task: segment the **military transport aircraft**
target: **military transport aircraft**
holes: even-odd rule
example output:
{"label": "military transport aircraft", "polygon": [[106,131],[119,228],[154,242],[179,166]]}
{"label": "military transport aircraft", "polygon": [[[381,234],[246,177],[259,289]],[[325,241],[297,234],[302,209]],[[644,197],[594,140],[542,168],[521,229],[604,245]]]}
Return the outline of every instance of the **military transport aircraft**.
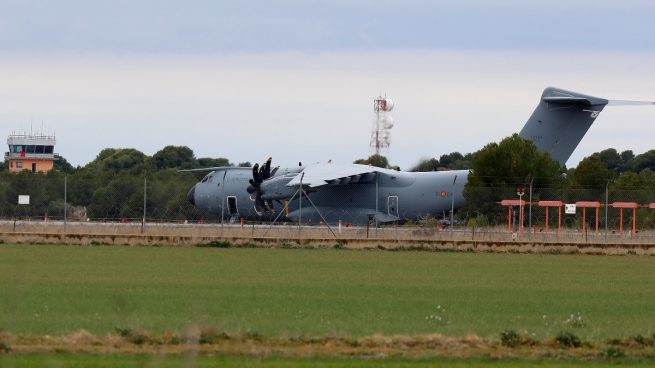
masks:
{"label": "military transport aircraft", "polygon": [[[287,168],[272,167],[270,158],[260,167],[257,163],[253,168],[221,167],[196,169],[184,171],[210,171],[207,175],[188,192],[188,201],[198,208],[234,220],[240,218],[251,220],[271,221],[284,215],[286,220],[306,223],[335,222],[362,224],[372,221],[383,223],[420,219],[428,216],[439,217],[464,204],[463,191],[469,174],[468,170],[429,172],[406,172],[355,164],[343,165],[327,163]],[[535,110],[519,134],[522,138],[532,140],[540,150],[547,152],[563,166],[587,131],[606,105],[655,105],[655,102],[629,101],[613,101],[550,87],[545,89]]]}

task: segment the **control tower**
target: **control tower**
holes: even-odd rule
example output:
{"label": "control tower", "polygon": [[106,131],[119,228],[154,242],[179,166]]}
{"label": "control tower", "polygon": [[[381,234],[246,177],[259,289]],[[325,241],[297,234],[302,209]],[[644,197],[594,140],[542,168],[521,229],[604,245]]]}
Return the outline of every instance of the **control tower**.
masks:
{"label": "control tower", "polygon": [[24,170],[28,170],[32,172],[47,172],[53,169],[56,158],[54,151],[54,147],[56,143],[55,135],[33,134],[12,134],[6,139],[10,150],[5,153],[5,159],[10,172],[19,172]]}

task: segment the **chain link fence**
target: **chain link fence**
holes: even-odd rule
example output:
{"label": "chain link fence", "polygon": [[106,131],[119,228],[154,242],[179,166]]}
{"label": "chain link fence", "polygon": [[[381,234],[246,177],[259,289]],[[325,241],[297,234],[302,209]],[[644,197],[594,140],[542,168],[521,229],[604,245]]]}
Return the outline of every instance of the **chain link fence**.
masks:
{"label": "chain link fence", "polygon": [[[226,194],[222,215],[201,210],[188,202],[187,193],[199,179],[195,176],[178,174],[172,171],[150,175],[118,174],[99,177],[92,172],[70,175],[58,173],[40,174],[1,174],[0,179],[0,231],[173,235],[198,236],[306,238],[333,239],[338,238],[407,239],[479,241],[587,242],[591,243],[618,242],[653,243],[655,239],[655,192],[652,188],[613,188],[611,184],[603,188],[527,188],[519,205],[516,188],[502,187],[467,188],[469,202],[455,212],[452,225],[450,211],[446,210],[437,215],[426,215],[416,219],[387,222],[380,218],[378,227],[373,215],[367,225],[354,221],[368,211],[404,218],[407,203],[401,198],[384,197],[371,190],[334,192],[329,199],[319,192],[303,196],[301,208],[297,197],[281,214],[282,201],[274,203],[280,215],[274,223],[275,215],[255,216],[254,202],[240,204],[238,213],[232,213],[230,200]],[[565,204],[577,204],[574,214],[565,214]],[[18,196],[29,196],[29,204],[18,204]]]}

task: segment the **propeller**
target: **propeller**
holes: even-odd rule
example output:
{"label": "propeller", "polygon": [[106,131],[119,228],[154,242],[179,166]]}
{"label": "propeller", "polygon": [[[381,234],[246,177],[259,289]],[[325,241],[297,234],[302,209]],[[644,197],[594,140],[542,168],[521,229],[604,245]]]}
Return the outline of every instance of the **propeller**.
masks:
{"label": "propeller", "polygon": [[249,180],[250,185],[247,188],[247,192],[252,195],[250,197],[255,203],[255,209],[258,214],[261,215],[267,212],[273,212],[273,205],[272,201],[262,199],[261,184],[272,176],[275,172],[277,168],[271,171],[272,158],[270,156],[265,163],[260,166],[257,162],[253,167],[252,174],[253,178]]}

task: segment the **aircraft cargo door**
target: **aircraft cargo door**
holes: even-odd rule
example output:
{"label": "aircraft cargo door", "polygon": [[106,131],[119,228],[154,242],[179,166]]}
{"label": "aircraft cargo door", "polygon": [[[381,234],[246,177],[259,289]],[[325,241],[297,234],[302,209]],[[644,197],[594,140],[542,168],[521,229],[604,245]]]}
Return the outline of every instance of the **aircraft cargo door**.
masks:
{"label": "aircraft cargo door", "polygon": [[398,196],[388,196],[387,201],[387,203],[388,215],[398,217],[399,210],[398,209]]}

